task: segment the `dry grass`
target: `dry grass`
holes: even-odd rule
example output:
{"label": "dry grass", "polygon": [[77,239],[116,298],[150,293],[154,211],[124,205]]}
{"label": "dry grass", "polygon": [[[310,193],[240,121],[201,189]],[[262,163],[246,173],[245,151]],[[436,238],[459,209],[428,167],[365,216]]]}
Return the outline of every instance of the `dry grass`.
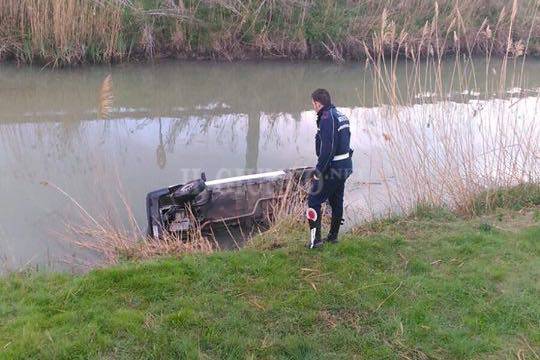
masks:
{"label": "dry grass", "polygon": [[[299,229],[307,228],[306,212],[307,206],[307,198],[310,190],[311,180],[292,179],[286,183],[282,193],[280,193],[275,201],[271,203],[266,213],[265,230],[263,234],[259,233],[257,237],[250,237],[247,242],[248,246],[260,249],[274,249],[284,247],[290,244],[290,239],[282,235],[289,233],[297,233]],[[327,227],[330,225],[330,217],[326,215],[330,215],[330,207],[323,203],[322,212],[324,215],[322,219],[323,225]]]}
{"label": "dry grass", "polygon": [[267,215],[267,221],[271,226],[275,226],[281,222],[285,221],[300,222],[305,222],[305,215],[306,203],[309,190],[308,185],[299,179],[290,179],[285,185],[282,193],[278,195],[277,200],[271,203]]}
{"label": "dry grass", "polygon": [[[398,181],[387,187],[393,201],[405,212],[420,203],[449,207],[464,214],[472,214],[477,210],[474,205],[475,197],[481,192],[524,183],[538,182],[540,178],[540,145],[537,140],[540,136],[540,127],[531,115],[539,112],[539,98],[527,96],[520,90],[524,87],[523,68],[531,38],[515,41],[513,36],[518,12],[518,2],[514,1],[509,9],[501,13],[497,23],[493,25],[483,22],[474,38],[487,40],[484,46],[487,50],[484,84],[477,81],[473,58],[475,43],[463,42],[462,37],[465,27],[462,23],[463,16],[458,10],[455,23],[444,31],[439,29],[440,23],[439,12],[435,11],[435,17],[426,23],[418,47],[411,47],[404,41],[410,34],[396,32],[395,24],[382,15],[380,30],[371,41],[371,48],[378,49],[367,59],[375,80],[374,97],[379,102],[387,157]],[[448,45],[460,49],[450,74],[440,63]],[[492,61],[493,50],[500,45],[501,38],[507,38],[502,61],[496,66]],[[399,79],[396,74],[398,60],[405,54],[407,73],[406,79]],[[397,47],[390,50],[389,58],[381,56],[386,45],[398,43]],[[501,32],[502,24],[508,24],[505,37]],[[508,88],[519,89],[517,96],[508,92]],[[470,95],[483,90],[484,96]],[[538,8],[531,14],[536,18]],[[499,34],[496,38],[493,31]]]}
{"label": "dry grass", "polygon": [[[518,54],[525,51],[526,38],[534,39],[526,47],[531,54],[540,54],[540,27],[534,16],[538,3],[533,0],[521,0],[518,7],[513,7],[504,1],[492,0],[459,1],[455,0],[428,1],[400,0],[349,2],[345,3],[327,0],[281,0],[266,2],[255,0],[240,1],[226,0],[135,1],[115,0],[108,1],[62,0],[0,0],[0,58],[10,58],[20,63],[39,62],[54,65],[120,61],[133,58],[175,57],[236,59],[249,58],[329,58],[339,62],[345,59],[362,59],[368,54],[382,53],[388,55],[396,50],[408,56],[428,55],[434,51],[449,54],[457,52],[476,53]],[[378,45],[371,43],[372,36],[381,34]],[[381,16],[384,20],[381,28]]]}
{"label": "dry grass", "polygon": [[52,66],[78,63],[89,60],[110,62],[125,57],[125,49],[121,47],[120,33],[122,27],[122,6],[116,2],[108,2],[73,0],[58,1],[48,0],[0,0],[0,37],[4,45],[0,52],[0,57],[5,56],[13,58],[19,63],[30,63],[35,59]]}
{"label": "dry grass", "polygon": [[[70,259],[68,258],[62,260],[74,266],[85,268],[93,268],[97,266],[116,264],[123,260],[141,260],[153,258],[160,256],[177,256],[189,253],[212,253],[218,246],[211,235],[203,234],[199,226],[184,234],[168,233],[158,240],[148,237],[143,228],[138,223],[123,190],[122,184],[118,181],[115,197],[109,195],[101,201],[106,211],[101,211],[97,214],[93,214],[79,203],[75,198],[53,183],[44,182],[41,184],[56,190],[78,209],[78,216],[65,222],[65,232],[59,235],[65,242],[78,248],[86,251],[84,255]],[[195,218],[192,214],[193,223],[197,224]]]}
{"label": "dry grass", "polygon": [[[91,224],[66,225],[67,232],[66,240],[79,248],[93,251],[100,256],[96,264],[113,265],[122,260],[142,260],[154,258],[161,256],[177,256],[192,253],[212,253],[216,248],[216,244],[209,238],[196,231],[187,239],[177,234],[167,234],[158,240],[150,238],[140,232],[125,228],[104,218],[100,221],[98,226]],[[94,262],[90,267],[96,267]]]}

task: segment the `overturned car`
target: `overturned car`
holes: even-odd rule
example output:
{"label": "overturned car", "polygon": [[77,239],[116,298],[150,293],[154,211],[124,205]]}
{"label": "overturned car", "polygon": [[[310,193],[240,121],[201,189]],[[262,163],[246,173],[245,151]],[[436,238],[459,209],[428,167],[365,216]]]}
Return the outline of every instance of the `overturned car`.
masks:
{"label": "overturned car", "polygon": [[150,192],[146,199],[146,205],[148,226],[147,231],[148,236],[158,239],[167,234],[184,235],[195,229],[203,230],[213,224],[234,224],[246,219],[258,221],[267,218],[273,211],[272,204],[290,194],[292,189],[304,189],[309,180],[313,176],[314,168],[310,167],[297,168],[207,181],[203,173],[199,179]]}

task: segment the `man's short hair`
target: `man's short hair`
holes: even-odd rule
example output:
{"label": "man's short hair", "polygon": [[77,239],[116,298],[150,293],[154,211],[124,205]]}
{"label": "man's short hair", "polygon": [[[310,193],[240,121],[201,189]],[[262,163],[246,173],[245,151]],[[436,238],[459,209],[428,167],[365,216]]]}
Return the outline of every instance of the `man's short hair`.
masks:
{"label": "man's short hair", "polygon": [[317,89],[311,95],[313,100],[319,102],[322,106],[327,106],[331,105],[331,98],[329,92],[325,89]]}

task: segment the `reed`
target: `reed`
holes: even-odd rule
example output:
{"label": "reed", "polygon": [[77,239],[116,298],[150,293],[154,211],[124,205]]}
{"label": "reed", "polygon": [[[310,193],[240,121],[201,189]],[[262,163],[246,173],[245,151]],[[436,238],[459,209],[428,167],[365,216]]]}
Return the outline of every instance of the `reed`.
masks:
{"label": "reed", "polygon": [[172,257],[192,253],[211,253],[220,246],[215,242],[212,234],[203,233],[193,214],[191,214],[192,222],[197,225],[186,234],[167,233],[158,240],[148,237],[138,222],[126,196],[121,182],[117,175],[114,193],[106,193],[97,190],[95,194],[101,194],[100,202],[104,208],[94,212],[80,204],[76,198],[54,183],[42,182],[42,185],[49,187],[64,197],[77,211],[73,219],[65,219],[65,230],[58,237],[71,246],[84,250],[85,254],[80,254],[72,258],[59,259],[79,269],[92,268],[112,265],[127,260],[137,261],[164,256]]}
{"label": "reed", "polygon": [[305,222],[305,215],[306,203],[309,190],[309,184],[302,180],[293,178],[287,181],[282,191],[276,200],[270,204],[267,214],[267,221],[272,227],[283,221]]}
{"label": "reed", "polygon": [[187,240],[178,234],[168,233],[158,240],[149,238],[142,232],[135,228],[127,228],[104,217],[100,221],[99,226],[90,223],[78,222],[77,225],[72,224],[66,224],[66,230],[65,239],[71,244],[79,248],[91,251],[97,255],[93,261],[82,263],[81,258],[75,259],[74,265],[87,265],[90,269],[100,265],[114,265],[123,260],[139,261],[160,257],[174,257],[187,254],[198,253],[211,254],[216,248],[216,243],[207,235],[202,235],[198,229],[194,230]]}
{"label": "reed", "polygon": [[42,63],[53,66],[80,63],[85,61],[96,62],[110,62],[124,57],[126,50],[121,34],[123,9],[119,3],[107,2],[71,0],[62,1],[42,0],[0,0],[0,39],[4,39],[0,56],[13,59],[19,63],[31,63],[36,60]]}
{"label": "reed", "polygon": [[[37,62],[56,66],[83,63],[108,63],[128,60],[164,57],[237,59],[254,58],[326,58],[338,61],[349,59],[363,59],[370,54],[390,55],[398,49],[401,54],[412,56],[409,49],[421,49],[413,56],[423,56],[435,49],[442,54],[452,54],[457,52],[498,54],[502,56],[507,52],[508,38],[514,42],[513,52],[523,52],[526,39],[530,39],[526,50],[533,55],[540,55],[540,27],[532,15],[538,5],[536,0],[524,0],[514,9],[503,1],[491,0],[474,0],[470,1],[442,0],[436,3],[430,1],[400,0],[349,2],[339,2],[327,0],[278,0],[274,1],[192,0],[169,1],[147,0],[93,0],[0,0],[0,59],[11,59],[19,63]],[[385,19],[385,29],[380,46],[370,43],[373,36],[379,34],[381,16]],[[435,12],[434,3],[437,8],[436,35],[431,27],[425,27]],[[448,34],[451,41],[456,35],[459,42],[442,41],[442,34]],[[393,36],[407,33],[402,37]]]}
{"label": "reed", "polygon": [[[538,93],[529,94],[524,89],[526,85],[522,70],[532,40],[533,26],[525,39],[515,40],[514,33],[518,15],[518,1],[513,1],[508,9],[500,13],[494,25],[484,21],[470,42],[467,36],[468,30],[464,23],[464,16],[460,11],[456,11],[456,21],[446,28],[441,28],[440,8],[436,5],[433,17],[426,22],[418,46],[411,46],[403,40],[411,36],[406,32],[397,32],[396,24],[383,14],[380,21],[380,29],[365,46],[367,52],[376,49],[368,58],[367,65],[371,67],[374,80],[373,95],[380,107],[382,145],[386,150],[387,159],[397,179],[386,186],[394,205],[402,212],[409,212],[418,204],[447,207],[469,216],[480,211],[477,195],[484,192],[489,199],[492,192],[522,184],[536,184],[540,179],[540,127],[530,114],[539,112]],[[480,71],[474,68],[473,57],[479,45],[476,39],[485,39],[481,49],[485,49],[485,78],[482,83],[476,76]],[[447,75],[440,63],[447,47],[457,48],[453,70]],[[397,61],[406,61],[407,75],[402,81],[396,76]],[[505,45],[502,60],[496,64],[491,57],[502,41]],[[395,44],[388,57],[381,56],[388,44]],[[535,7],[531,15],[535,20],[539,9]],[[493,202],[485,201],[487,206]]]}

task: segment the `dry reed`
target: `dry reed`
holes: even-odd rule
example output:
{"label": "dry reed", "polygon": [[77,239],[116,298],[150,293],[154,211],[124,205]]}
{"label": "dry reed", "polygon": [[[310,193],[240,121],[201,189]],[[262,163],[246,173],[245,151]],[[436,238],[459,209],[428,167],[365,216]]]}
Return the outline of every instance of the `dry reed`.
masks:
{"label": "dry reed", "polygon": [[[235,59],[252,58],[327,58],[339,61],[346,59],[361,59],[369,55],[400,53],[407,56],[426,56],[435,51],[437,55],[459,53],[518,54],[526,50],[531,54],[540,54],[540,27],[532,16],[538,4],[533,0],[520,1],[520,6],[509,7],[503,2],[492,0],[474,0],[470,1],[442,0],[438,2],[405,0],[342,2],[326,0],[282,0],[267,2],[256,0],[239,1],[227,0],[134,1],[114,0],[107,1],[63,0],[0,0],[0,58],[10,58],[20,63],[38,62],[53,65],[120,61],[135,58],[174,57]],[[427,26],[426,19],[432,19],[435,13],[438,21]],[[379,44],[370,43],[374,35],[379,37]],[[526,45],[526,39],[534,39]],[[384,18],[381,29],[380,18]]]}
{"label": "dry reed", "polygon": [[[89,260],[84,260],[86,256],[74,259],[61,259],[72,265],[84,265],[90,268],[102,265],[109,265],[116,264],[123,260],[141,260],[153,258],[160,256],[177,256],[188,253],[211,253],[218,247],[211,235],[202,233],[200,226],[195,226],[195,228],[184,234],[172,233],[166,233],[159,239],[149,238],[139,225],[131,208],[123,192],[123,188],[120,181],[118,181],[115,198],[104,199],[101,204],[107,204],[108,211],[101,211],[97,214],[93,214],[79,203],[74,197],[58,186],[49,182],[42,182],[42,185],[50,187],[61,194],[78,209],[78,216],[73,220],[65,222],[65,231],[60,235],[67,243],[84,250],[92,252]],[[198,225],[194,216],[191,214],[192,222]],[[127,222],[121,219],[127,216]]]}
{"label": "dry reed", "polygon": [[[530,38],[516,41],[513,37],[517,11],[517,1],[513,0],[510,11],[503,11],[494,27],[499,34],[499,39],[494,38],[492,28],[485,21],[473,38],[485,38],[486,57],[485,84],[478,83],[473,58],[476,42],[463,41],[467,30],[463,23],[463,15],[456,9],[456,24],[443,31],[438,28],[439,22],[437,7],[433,18],[425,23],[422,38],[415,48],[403,42],[408,33],[396,34],[395,24],[383,15],[379,32],[371,39],[371,47],[378,50],[368,58],[375,84],[373,90],[382,120],[383,146],[397,180],[387,187],[393,203],[405,212],[419,204],[431,204],[435,206],[447,206],[464,214],[475,213],[474,200],[479,193],[528,182],[536,182],[540,180],[539,152],[540,128],[531,116],[525,116],[527,111],[538,113],[538,98],[519,94],[517,98],[508,88],[521,90],[525,85],[522,71]],[[440,61],[447,45],[458,49],[451,74],[446,72]],[[492,60],[493,49],[498,46],[504,35],[506,44],[503,58],[498,67]],[[407,75],[403,81],[397,78],[396,73],[398,58],[406,61]],[[391,49],[389,58],[380,55],[387,44],[399,44]],[[505,35],[500,32],[502,23],[508,23]],[[535,19],[539,7],[535,7],[532,15]],[[484,95],[474,94],[483,89]]]}

